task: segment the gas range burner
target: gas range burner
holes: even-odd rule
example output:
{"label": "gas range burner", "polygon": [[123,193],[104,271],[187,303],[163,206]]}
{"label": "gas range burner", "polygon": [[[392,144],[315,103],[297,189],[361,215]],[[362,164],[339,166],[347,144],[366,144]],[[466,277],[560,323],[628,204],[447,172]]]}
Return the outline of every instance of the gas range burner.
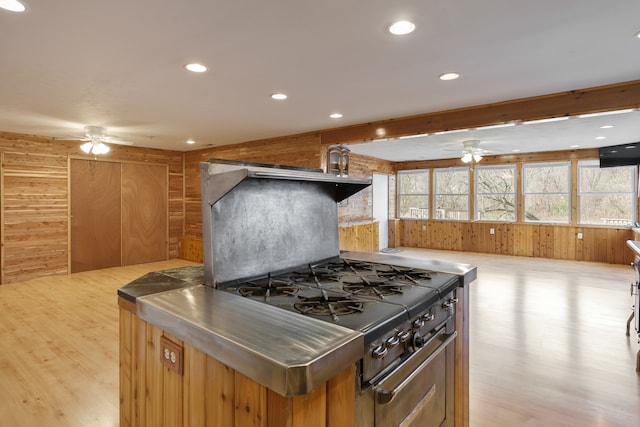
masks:
{"label": "gas range burner", "polygon": [[343,290],[351,294],[359,296],[372,296],[384,299],[384,296],[403,294],[402,284],[391,281],[387,278],[370,275],[355,274],[353,275],[346,275],[341,278]]}
{"label": "gas range burner", "polygon": [[364,312],[364,303],[353,299],[349,296],[333,295],[328,295],[323,291],[321,295],[311,296],[298,296],[293,305],[294,308],[303,314],[323,316],[331,316],[334,320],[338,320],[338,316],[342,316],[351,314]]}
{"label": "gas range burner", "polygon": [[382,276],[392,275],[400,277],[404,276],[408,278],[419,280],[426,279],[431,279],[432,272],[425,270],[420,270],[409,267],[381,264],[372,264],[370,268],[375,271]]}
{"label": "gas range burner", "polygon": [[293,296],[298,292],[299,288],[290,280],[285,278],[281,279],[266,278],[264,279],[249,281],[237,288],[237,292],[244,297],[264,297],[267,301],[270,297],[289,296]]}
{"label": "gas range burner", "polygon": [[293,271],[290,276],[296,282],[316,282],[329,280],[330,281],[338,281],[340,277],[345,271],[345,263],[341,262],[329,262],[319,265],[310,265],[303,269]]}

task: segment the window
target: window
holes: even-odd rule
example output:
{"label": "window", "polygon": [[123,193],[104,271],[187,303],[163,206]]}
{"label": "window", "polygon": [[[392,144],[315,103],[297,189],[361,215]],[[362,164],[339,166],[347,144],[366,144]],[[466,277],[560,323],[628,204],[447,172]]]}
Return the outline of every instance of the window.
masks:
{"label": "window", "polygon": [[429,195],[430,183],[429,170],[415,170],[413,171],[402,171],[398,172],[399,189],[398,190],[398,209],[400,218],[408,218],[425,219],[429,218]]}
{"label": "window", "polygon": [[475,217],[478,220],[491,221],[516,221],[515,170],[515,165],[505,165],[503,166],[476,166],[475,171],[475,177],[476,197],[475,208],[476,212]]}
{"label": "window", "polygon": [[524,222],[570,223],[570,162],[559,162],[557,163],[523,164]]}
{"label": "window", "polygon": [[469,220],[469,168],[443,168],[434,170],[434,219],[465,220]]}
{"label": "window", "polygon": [[578,222],[581,224],[630,226],[635,219],[635,186],[636,166],[613,167],[600,169],[598,161],[579,161],[578,166]]}

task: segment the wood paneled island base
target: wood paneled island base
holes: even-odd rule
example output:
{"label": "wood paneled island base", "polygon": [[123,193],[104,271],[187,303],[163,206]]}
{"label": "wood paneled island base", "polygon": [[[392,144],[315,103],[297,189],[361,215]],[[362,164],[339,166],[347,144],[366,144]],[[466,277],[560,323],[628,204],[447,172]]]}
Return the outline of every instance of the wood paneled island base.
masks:
{"label": "wood paneled island base", "polygon": [[[119,297],[120,315],[120,426],[146,426],[151,427],[168,426],[246,427],[251,426],[274,427],[318,427],[353,426],[355,418],[354,398],[355,392],[355,366],[349,367],[324,384],[303,396],[284,397],[210,357],[186,343],[135,316],[135,304]],[[183,349],[183,371],[182,375],[161,363],[162,351],[160,341],[163,336],[175,343]]]}
{"label": "wood paneled island base", "polygon": [[[189,344],[137,317],[135,304],[119,296],[120,319],[120,426],[156,427],[161,426],[245,427],[249,426],[272,427],[352,427],[356,425],[356,365],[351,365],[306,395],[284,397],[213,358]],[[456,297],[462,302],[457,305],[456,314],[459,334],[456,340],[454,379],[455,409],[454,422],[456,427],[469,427],[469,355],[468,326],[468,287],[456,289]],[[162,363],[163,350],[160,339],[167,339],[182,349],[182,374]]]}

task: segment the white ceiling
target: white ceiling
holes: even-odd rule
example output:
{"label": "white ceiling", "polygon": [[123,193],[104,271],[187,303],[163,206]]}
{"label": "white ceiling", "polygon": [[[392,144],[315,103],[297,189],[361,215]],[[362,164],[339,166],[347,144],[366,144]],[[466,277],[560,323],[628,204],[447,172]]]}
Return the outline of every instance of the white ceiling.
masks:
{"label": "white ceiling", "polygon": [[[187,1],[149,0],[23,0],[28,11],[17,14],[0,9],[0,130],[65,138],[82,138],[84,125],[105,126],[110,135],[137,146],[179,150],[189,150],[445,110],[640,79],[640,39],[632,37],[640,28],[640,0],[560,0],[327,0],[312,2],[296,0],[193,0]],[[481,139],[481,146],[495,152],[511,149],[509,132],[520,131],[532,138],[533,125],[486,131],[475,136],[428,137],[431,144],[406,139],[409,149],[399,149],[404,142],[394,141],[390,149],[379,151],[384,143],[358,144],[352,151],[370,149],[366,154],[397,160],[458,156],[462,139]],[[417,30],[404,38],[390,35],[385,27],[400,17],[415,21]],[[600,146],[639,140],[637,112],[619,116],[635,117],[635,127],[623,136],[596,142]],[[193,74],[183,68],[189,62],[200,62],[210,67],[207,73]],[[569,136],[582,132],[574,128],[586,118],[560,122]],[[461,79],[445,82],[438,79],[439,74],[451,71],[461,73]],[[593,121],[578,144],[592,143]],[[273,101],[269,95],[278,91],[289,95],[287,101]],[[519,148],[542,145],[542,139],[519,142]],[[328,118],[334,111],[345,115],[341,120]],[[563,141],[553,145],[564,149],[571,144]],[[193,137],[198,143],[188,146],[184,141]],[[627,126],[620,123],[610,134]]]}
{"label": "white ceiling", "polygon": [[[538,123],[516,122],[509,127],[485,129],[481,128],[456,131],[439,135],[434,134],[403,139],[385,139],[347,146],[353,152],[397,162],[401,161],[447,159],[462,156],[464,141],[475,140],[483,155],[497,155],[591,148],[640,142],[640,110],[617,110],[618,114],[610,114],[593,117],[572,117],[562,121]],[[600,129],[602,126],[614,126],[611,128]]]}

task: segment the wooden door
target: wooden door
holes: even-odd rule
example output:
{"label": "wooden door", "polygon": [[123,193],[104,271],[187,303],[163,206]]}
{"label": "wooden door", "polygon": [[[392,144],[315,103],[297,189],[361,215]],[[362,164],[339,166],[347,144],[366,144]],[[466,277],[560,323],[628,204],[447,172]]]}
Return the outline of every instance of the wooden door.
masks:
{"label": "wooden door", "polygon": [[122,204],[123,208],[122,229],[122,265],[129,265],[164,260],[168,259],[168,170],[166,165],[122,164]]}
{"label": "wooden door", "polygon": [[120,196],[121,178],[121,167],[119,163],[90,160],[72,159],[70,167],[71,245],[71,273],[117,266],[121,266],[121,200]]}

